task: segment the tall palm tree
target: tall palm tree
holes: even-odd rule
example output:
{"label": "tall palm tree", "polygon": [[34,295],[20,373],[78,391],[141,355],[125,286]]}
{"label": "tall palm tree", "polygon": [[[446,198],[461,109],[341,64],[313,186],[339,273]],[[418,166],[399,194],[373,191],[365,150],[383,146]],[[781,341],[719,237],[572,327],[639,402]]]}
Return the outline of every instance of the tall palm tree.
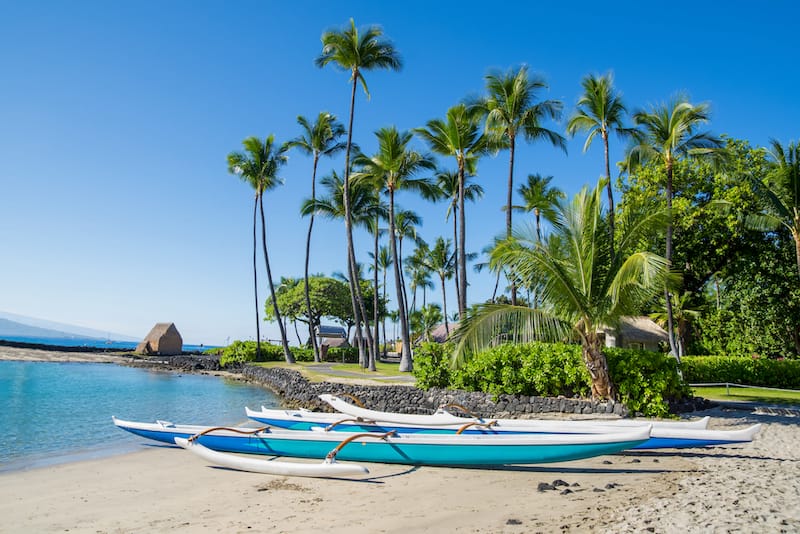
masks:
{"label": "tall palm tree", "polygon": [[771,138],[770,143],[772,148],[769,152],[774,164],[765,181],[752,178],[750,180],[757,194],[762,208],[761,213],[748,216],[747,221],[749,227],[761,230],[774,230],[782,226],[788,229],[795,244],[798,274],[800,277],[800,147],[797,142],[791,142],[785,147],[777,140]]}
{"label": "tall palm tree", "polygon": [[368,254],[373,260],[373,264],[369,266],[373,274],[373,324],[374,330],[373,341],[370,345],[370,350],[369,371],[376,371],[376,363],[378,352],[380,347],[379,316],[379,298],[378,267],[377,263],[379,258],[379,238],[386,230],[380,227],[380,223],[388,218],[388,206],[380,201],[380,191],[374,188],[374,204],[369,211],[372,217],[369,221],[365,221],[365,225],[370,233],[373,235],[373,251]]}
{"label": "tall palm tree", "polygon": [[[315,200],[309,199],[305,200],[301,207],[301,214],[305,216],[315,213],[331,219],[345,219],[345,213],[344,200],[345,192],[344,180],[334,171],[329,175],[322,178],[320,182],[327,192],[326,196]],[[373,187],[369,183],[350,181],[349,188],[350,206],[353,225],[368,228],[376,216],[385,211],[385,207],[380,202]],[[359,315],[357,320],[354,316],[354,321],[357,325],[356,334],[360,345],[361,338],[359,335],[360,327],[358,321],[362,320],[366,323],[368,319],[362,298],[359,304]],[[370,351],[370,360],[374,355],[374,344],[371,333],[367,327],[366,337]],[[352,275],[348,269],[347,282],[350,286],[351,293],[353,285],[351,281]],[[355,269],[355,279],[360,281],[359,269]],[[360,358],[362,364],[369,360],[366,358]]]}
{"label": "tall palm tree", "polygon": [[401,336],[403,344],[400,366],[400,372],[410,372],[412,368],[412,357],[410,347],[410,335],[405,301],[402,290],[400,271],[401,266],[394,237],[396,228],[395,215],[395,193],[404,190],[417,191],[430,198],[434,195],[434,187],[427,178],[414,178],[419,172],[435,169],[435,163],[431,156],[409,149],[408,145],[412,138],[411,132],[399,132],[394,126],[377,130],[378,151],[371,157],[361,154],[355,158],[354,163],[359,170],[354,180],[363,181],[379,185],[389,199],[389,226],[390,244],[394,265],[398,306],[400,310]]}
{"label": "tall palm tree", "polygon": [[520,341],[536,339],[561,339],[571,334],[581,339],[583,358],[592,379],[592,394],[594,398],[615,398],[615,390],[602,347],[602,339],[598,332],[600,326],[616,326],[622,316],[636,313],[663,288],[668,271],[668,263],[665,258],[651,253],[638,251],[638,246],[644,236],[667,223],[667,210],[648,207],[639,211],[630,210],[618,223],[618,245],[612,254],[607,229],[608,222],[602,201],[603,182],[591,190],[586,186],[570,201],[560,201],[551,234],[541,243],[529,227],[517,231],[492,251],[492,263],[509,266],[525,284],[531,280],[541,284],[544,306],[538,309],[504,304],[480,304],[475,314],[463,321],[456,333],[457,344],[454,356],[456,362],[493,342],[498,333],[498,327],[511,325],[511,338]]}
{"label": "tall palm tree", "polygon": [[[639,111],[634,114],[634,122],[639,128],[635,144],[628,150],[626,166],[629,172],[650,161],[656,161],[663,166],[665,174],[666,207],[671,213],[673,196],[673,171],[675,163],[680,159],[696,157],[710,157],[719,156],[722,144],[718,138],[706,132],[697,132],[698,129],[709,121],[709,105],[704,103],[692,105],[684,95],[678,95],[670,103],[654,106],[648,111]],[[675,339],[672,306],[669,289],[664,287],[669,341],[671,353],[680,361]],[[673,252],[673,226],[670,220],[666,228],[665,257],[671,268]]]}
{"label": "tall palm tree", "polygon": [[453,277],[455,265],[455,258],[454,253],[451,248],[451,241],[440,236],[436,241],[433,248],[429,252],[427,256],[424,260],[424,264],[430,271],[435,273],[439,276],[442,292],[442,305],[445,324],[446,335],[449,335],[449,325],[447,317],[447,306],[445,281]]}
{"label": "tall palm tree", "polygon": [[[564,136],[541,125],[545,119],[559,119],[563,105],[559,100],[546,100],[536,101],[538,91],[548,87],[544,79],[538,76],[530,76],[526,65],[516,69],[511,69],[504,73],[494,71],[485,77],[488,96],[477,105],[486,113],[486,129],[504,141],[509,150],[509,164],[506,209],[506,237],[510,237],[512,230],[512,197],[514,189],[514,167],[517,136],[521,135],[529,142],[545,140],[566,153],[566,144]],[[516,305],[516,285],[512,274],[511,296],[512,304]]]}
{"label": "tall palm tree", "polygon": [[457,165],[458,187],[458,198],[457,202],[459,234],[456,247],[458,257],[459,316],[463,317],[467,309],[466,246],[465,202],[466,198],[466,175],[476,175],[477,159],[493,147],[491,141],[481,130],[482,112],[476,107],[469,107],[464,104],[459,104],[448,109],[445,119],[434,119],[427,122],[425,127],[414,129],[415,133],[428,143],[434,152],[442,155],[455,157]]}
{"label": "tall palm tree", "polygon": [[591,74],[585,77],[581,83],[584,91],[578,100],[575,112],[570,118],[567,125],[567,133],[573,138],[579,131],[588,133],[583,149],[585,153],[598,133],[603,140],[604,148],[606,186],[609,211],[609,227],[613,245],[615,207],[610,176],[609,143],[608,138],[611,131],[616,132],[619,137],[629,137],[633,131],[623,125],[627,110],[622,100],[621,95],[614,87],[612,72],[602,76]]}
{"label": "tall palm tree", "polygon": [[[266,227],[263,206],[263,194],[281,184],[278,173],[287,160],[285,153],[288,149],[286,145],[276,146],[274,136],[270,135],[262,142],[258,137],[249,137],[243,141],[245,152],[233,152],[228,155],[228,171],[236,174],[253,186],[256,192],[256,199],[260,212],[262,235],[262,246],[271,298],[274,308],[275,319],[279,328],[285,359],[289,363],[295,363],[294,357],[289,348],[285,328],[277,305],[266,240]],[[256,347],[260,354],[260,341]]]}
{"label": "tall palm tree", "polygon": [[[451,170],[444,170],[437,173],[436,178],[442,197],[449,200],[448,206],[446,212],[445,221],[452,215],[453,223],[453,243],[458,243],[458,220],[459,182],[459,177],[458,173]],[[469,183],[470,174],[465,175],[464,200],[474,201],[483,196],[484,190],[479,184]],[[459,261],[458,248],[456,247],[453,254],[453,276],[455,283],[457,301],[460,302],[460,287],[458,279],[459,271]]]}
{"label": "tall palm tree", "polygon": [[[540,241],[542,237],[541,228],[541,219],[543,218],[548,221],[553,221],[556,214],[556,206],[558,202],[566,196],[561,190],[556,187],[550,187],[549,183],[553,180],[552,176],[544,177],[538,174],[528,174],[527,183],[520,186],[518,192],[522,198],[524,204],[520,206],[515,206],[515,209],[527,212],[533,212],[535,219],[537,236]],[[611,212],[609,208],[609,221],[611,218]]]}
{"label": "tall palm tree", "polygon": [[[311,197],[312,203],[316,198],[316,176],[319,159],[323,156],[331,157],[346,148],[341,139],[345,132],[343,125],[337,121],[335,116],[327,112],[320,112],[316,121],[312,124],[305,116],[298,116],[297,121],[304,133],[287,143],[290,148],[296,148],[313,157],[311,184]],[[308,314],[311,318],[311,304],[308,284],[311,237],[314,223],[314,212],[310,216],[306,242],[305,262],[304,271],[305,297]],[[312,344],[315,362],[321,361],[316,336],[313,330],[313,325],[309,323],[309,334]]]}
{"label": "tall palm tree", "polygon": [[[350,25],[341,30],[325,31],[321,37],[322,45],[322,54],[315,59],[316,65],[321,68],[331,64],[342,70],[350,72],[350,81],[352,85],[347,140],[345,154],[344,181],[344,215],[347,246],[347,257],[354,315],[356,319],[356,334],[361,340],[360,323],[363,305],[359,286],[354,275],[356,262],[352,230],[352,219],[350,201],[350,161],[356,88],[359,82],[369,99],[369,93],[363,72],[379,69],[400,70],[402,63],[398,52],[390,41],[384,38],[382,29],[377,26],[371,26],[361,31],[357,29],[353,19],[350,19]],[[359,352],[364,351],[359,342]]]}
{"label": "tall palm tree", "polygon": [[[424,242],[417,232],[417,228],[422,225],[422,218],[415,212],[411,210],[398,209],[395,214],[395,227],[394,236],[397,241],[398,259],[401,265],[405,265],[405,261],[403,251],[403,242],[407,238],[417,245]],[[405,278],[404,269],[400,268],[400,274],[402,291],[404,301],[407,305],[409,301],[407,291],[407,286]]]}
{"label": "tall palm tree", "polygon": [[404,266],[411,280],[410,284],[412,291],[412,301],[409,312],[416,311],[416,297],[418,289],[422,289],[423,295],[422,306],[426,306],[426,291],[434,287],[431,278],[432,271],[426,265],[425,261],[430,252],[429,245],[422,239],[412,254],[404,260]]}

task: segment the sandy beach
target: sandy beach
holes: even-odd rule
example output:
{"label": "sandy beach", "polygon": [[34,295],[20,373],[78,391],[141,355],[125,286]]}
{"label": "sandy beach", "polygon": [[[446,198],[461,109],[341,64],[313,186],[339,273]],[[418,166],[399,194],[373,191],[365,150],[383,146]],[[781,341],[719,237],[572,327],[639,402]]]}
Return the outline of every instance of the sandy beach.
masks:
{"label": "sandy beach", "polygon": [[[716,408],[693,416],[712,415],[711,428],[729,428],[761,422],[764,428],[752,443],[713,448],[636,452],[556,464],[485,469],[434,468],[365,463],[371,474],[353,480],[276,477],[210,467],[205,461],[181,449],[142,440],[140,452],[0,474],[0,532],[81,532],[104,533],[151,532],[501,532],[505,533],[556,532],[800,532],[800,418],[758,414],[742,410]],[[30,359],[70,361],[114,361],[109,354],[47,354],[37,351]],[[0,359],[23,359],[17,349],[0,348]],[[556,489],[540,489],[540,484],[549,484]]]}

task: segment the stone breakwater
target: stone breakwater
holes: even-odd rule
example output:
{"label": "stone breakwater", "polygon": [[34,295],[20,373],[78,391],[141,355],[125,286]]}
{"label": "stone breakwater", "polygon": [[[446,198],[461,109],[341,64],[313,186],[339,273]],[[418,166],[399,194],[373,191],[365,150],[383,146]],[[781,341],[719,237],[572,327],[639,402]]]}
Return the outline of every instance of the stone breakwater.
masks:
{"label": "stone breakwater", "polygon": [[556,398],[515,395],[495,395],[479,392],[470,392],[433,388],[429,390],[422,390],[412,386],[382,385],[375,386],[326,382],[316,383],[310,382],[297,371],[279,368],[268,368],[246,365],[240,370],[243,377],[270,389],[282,398],[288,406],[301,407],[317,411],[332,411],[329,405],[319,399],[319,394],[352,395],[358,398],[370,409],[413,414],[431,414],[439,407],[449,404],[458,404],[479,417],[522,417],[545,413],[592,414],[612,414],[625,417],[629,414],[624,404],[612,402],[597,402],[581,399]]}

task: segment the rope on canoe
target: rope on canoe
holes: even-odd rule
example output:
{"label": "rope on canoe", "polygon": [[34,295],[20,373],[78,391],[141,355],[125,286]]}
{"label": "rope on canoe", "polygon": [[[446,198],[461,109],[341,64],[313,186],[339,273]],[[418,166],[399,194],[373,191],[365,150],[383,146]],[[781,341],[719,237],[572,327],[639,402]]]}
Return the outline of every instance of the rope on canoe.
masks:
{"label": "rope on canoe", "polygon": [[448,403],[441,407],[443,409],[451,408],[455,408],[460,410],[471,417],[478,419],[482,418],[480,417],[469,410],[465,407],[459,404],[455,403]]}
{"label": "rope on canoe", "polygon": [[245,430],[229,427],[217,427],[209,428],[203,431],[196,434],[188,439],[189,442],[196,441],[200,437],[211,432],[222,430],[229,431],[241,434],[249,435],[250,434],[255,434],[270,428],[269,426],[265,426],[254,429]]}
{"label": "rope on canoe", "polygon": [[360,417],[354,418],[346,418],[335,422],[325,427],[324,431],[331,431],[337,426],[341,424],[351,422],[358,423],[371,424],[375,424],[375,421],[364,419]]}
{"label": "rope on canoe", "polygon": [[340,450],[348,444],[355,440],[363,438],[368,438],[385,440],[387,437],[396,435],[398,433],[394,430],[392,430],[382,434],[372,433],[361,433],[352,435],[343,441],[327,454],[326,461],[333,461]]}
{"label": "rope on canoe", "polygon": [[356,405],[362,408],[367,408],[364,404],[361,400],[361,399],[354,395],[347,393],[339,393],[339,396],[348,398],[353,401]]}
{"label": "rope on canoe", "polygon": [[464,425],[460,427],[456,433],[456,435],[460,435],[467,429],[474,426],[477,427],[482,427],[488,429],[493,426],[497,425],[497,420],[492,420],[486,423],[478,422],[471,422]]}

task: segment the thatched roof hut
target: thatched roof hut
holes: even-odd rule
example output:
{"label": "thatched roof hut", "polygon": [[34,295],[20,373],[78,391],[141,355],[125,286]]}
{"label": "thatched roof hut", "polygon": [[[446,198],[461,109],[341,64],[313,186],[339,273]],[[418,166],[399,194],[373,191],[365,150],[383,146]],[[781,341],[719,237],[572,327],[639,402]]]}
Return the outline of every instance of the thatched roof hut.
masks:
{"label": "thatched roof hut", "polygon": [[182,337],[173,323],[157,323],[151,330],[142,342],[137,345],[135,352],[141,354],[176,355],[182,353]]}

